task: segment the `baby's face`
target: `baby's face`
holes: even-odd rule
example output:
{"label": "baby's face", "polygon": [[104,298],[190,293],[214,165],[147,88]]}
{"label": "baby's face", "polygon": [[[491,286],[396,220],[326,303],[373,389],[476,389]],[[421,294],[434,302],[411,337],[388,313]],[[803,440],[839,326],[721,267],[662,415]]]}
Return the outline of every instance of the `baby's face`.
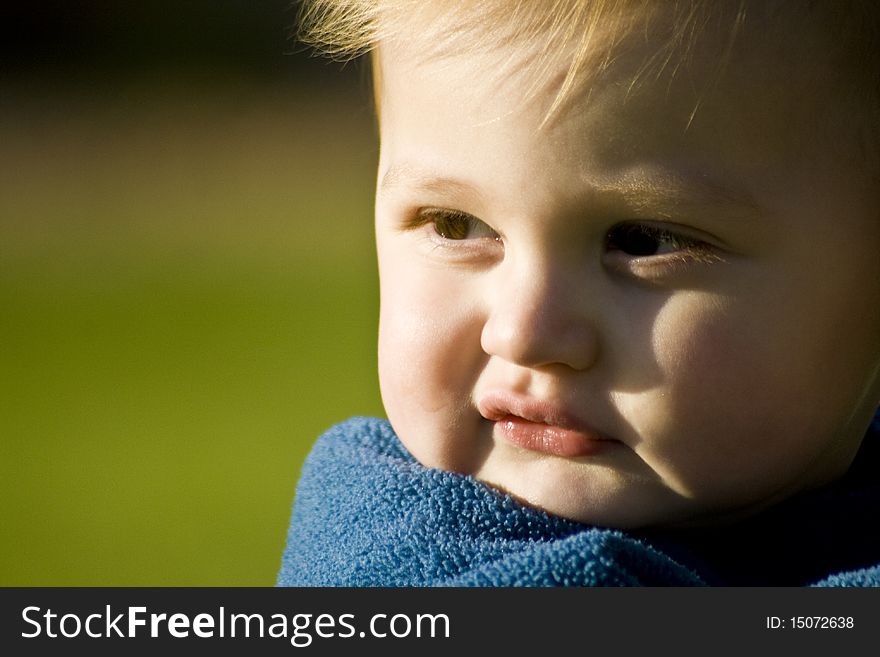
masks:
{"label": "baby's face", "polygon": [[840,475],[849,464],[878,400],[880,357],[880,221],[847,126],[835,115],[811,116],[824,100],[799,62],[811,52],[777,35],[773,45],[744,43],[717,81],[714,52],[700,50],[675,77],[647,78],[631,89],[629,81],[653,48],[632,47],[539,130],[557,89],[551,84],[531,96],[523,93],[531,81],[516,67],[499,77],[499,52],[425,57],[416,43],[381,48],[381,144],[376,211],[381,287],[379,358],[381,389],[388,417],[406,447],[426,465],[473,475],[527,503],[578,521],[625,528],[743,514]]}

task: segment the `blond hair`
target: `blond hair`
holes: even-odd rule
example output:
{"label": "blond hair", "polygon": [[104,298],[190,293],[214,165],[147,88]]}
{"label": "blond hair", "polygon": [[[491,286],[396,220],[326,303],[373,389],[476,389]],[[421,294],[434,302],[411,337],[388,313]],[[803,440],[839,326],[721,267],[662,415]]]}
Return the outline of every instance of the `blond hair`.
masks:
{"label": "blond hair", "polygon": [[[865,151],[880,172],[880,4],[873,0],[459,0],[452,2],[425,0],[300,0],[299,39],[333,59],[349,60],[374,51],[378,44],[411,38],[414,28],[427,56],[455,48],[495,50],[517,43],[542,43],[541,55],[532,68],[537,81],[564,59],[566,72],[547,117],[553,114],[571,95],[583,70],[602,71],[613,59],[615,51],[627,37],[663,34],[655,50],[631,82],[634,87],[646,75],[674,74],[688,59],[699,39],[709,35],[720,42],[722,55],[715,61],[720,76],[738,34],[753,13],[763,13],[785,24],[803,20],[797,26],[812,29],[830,46],[820,53],[840,75],[834,82],[837,102],[868,117],[863,126]],[[662,22],[663,32],[655,29]]]}

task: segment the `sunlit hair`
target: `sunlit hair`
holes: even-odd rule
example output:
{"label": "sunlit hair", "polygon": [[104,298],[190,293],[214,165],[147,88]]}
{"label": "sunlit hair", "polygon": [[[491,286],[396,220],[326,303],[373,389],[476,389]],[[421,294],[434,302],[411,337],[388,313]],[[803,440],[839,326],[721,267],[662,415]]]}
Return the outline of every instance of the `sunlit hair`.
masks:
{"label": "sunlit hair", "polygon": [[[674,75],[687,62],[700,38],[711,38],[721,54],[715,63],[720,76],[739,33],[754,14],[773,17],[787,29],[808,29],[829,47],[815,53],[816,60],[825,59],[840,76],[831,82],[837,85],[834,103],[868,117],[861,142],[873,164],[878,160],[880,124],[880,2],[869,0],[300,0],[299,39],[335,60],[349,60],[374,51],[379,44],[417,40],[425,56],[472,51],[515,52],[518,43],[540,44],[538,57],[528,63],[537,89],[552,71],[565,70],[547,117],[551,116],[574,93],[585,69],[594,74],[607,68],[627,38],[648,38],[657,46],[630,83],[634,87],[647,76]],[[498,73],[503,76],[506,67],[520,64],[513,55],[499,63]],[[382,74],[373,56],[375,77]]]}

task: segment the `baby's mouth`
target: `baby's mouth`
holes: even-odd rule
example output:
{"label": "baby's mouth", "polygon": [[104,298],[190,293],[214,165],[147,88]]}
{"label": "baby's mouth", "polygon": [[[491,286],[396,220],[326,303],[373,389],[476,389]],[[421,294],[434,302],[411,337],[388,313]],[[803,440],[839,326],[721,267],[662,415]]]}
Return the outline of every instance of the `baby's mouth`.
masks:
{"label": "baby's mouth", "polygon": [[491,392],[480,398],[477,407],[484,418],[494,423],[494,434],[520,448],[543,454],[568,458],[586,457],[598,454],[614,442],[606,437],[566,410],[563,405],[551,401],[539,400],[506,392]]}

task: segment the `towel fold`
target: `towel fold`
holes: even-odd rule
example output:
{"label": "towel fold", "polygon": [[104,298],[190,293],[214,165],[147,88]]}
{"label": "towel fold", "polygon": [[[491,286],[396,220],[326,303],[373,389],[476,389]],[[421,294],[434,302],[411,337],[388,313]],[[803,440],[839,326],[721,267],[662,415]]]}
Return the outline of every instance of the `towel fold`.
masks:
{"label": "towel fold", "polygon": [[[287,543],[277,581],[278,586],[410,587],[414,586],[703,586],[710,581],[690,564],[673,557],[644,538],[614,530],[586,526],[530,508],[470,477],[422,467],[402,446],[387,421],[373,418],[354,418],[332,428],[320,438],[304,464],[296,494]],[[880,586],[880,569],[874,567],[835,574],[816,584],[830,586]]]}

